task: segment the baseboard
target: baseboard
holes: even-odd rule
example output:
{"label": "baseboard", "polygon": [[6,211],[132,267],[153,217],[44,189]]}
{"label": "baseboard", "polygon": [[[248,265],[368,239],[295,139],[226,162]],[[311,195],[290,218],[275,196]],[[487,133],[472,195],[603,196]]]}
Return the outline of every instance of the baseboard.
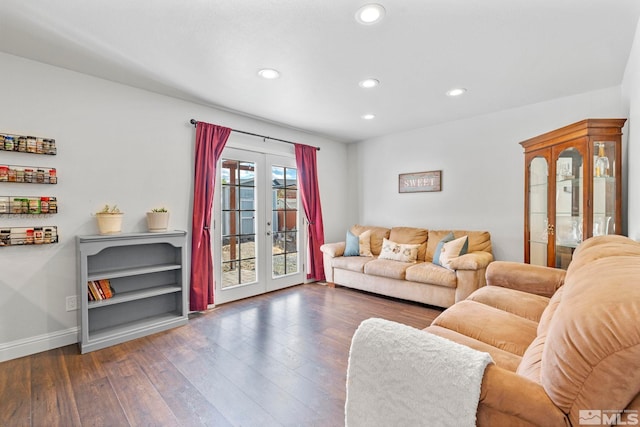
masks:
{"label": "baseboard", "polygon": [[57,348],[76,343],[78,342],[78,326],[64,330],[32,337],[11,342],[5,343],[0,343],[0,362],[1,362]]}

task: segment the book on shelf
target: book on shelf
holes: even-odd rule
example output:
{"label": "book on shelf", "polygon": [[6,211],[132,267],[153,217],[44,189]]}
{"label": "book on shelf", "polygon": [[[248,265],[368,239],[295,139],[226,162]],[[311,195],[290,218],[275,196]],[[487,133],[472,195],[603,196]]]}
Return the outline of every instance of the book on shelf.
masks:
{"label": "book on shelf", "polygon": [[97,301],[111,298],[115,293],[108,279],[102,279],[100,280],[88,281],[87,285],[88,291],[88,297],[89,301]]}

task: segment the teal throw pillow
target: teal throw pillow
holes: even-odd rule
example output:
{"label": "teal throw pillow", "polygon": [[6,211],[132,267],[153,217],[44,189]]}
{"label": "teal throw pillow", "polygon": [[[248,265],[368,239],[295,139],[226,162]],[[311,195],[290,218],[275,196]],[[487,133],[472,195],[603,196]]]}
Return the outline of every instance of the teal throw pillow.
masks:
{"label": "teal throw pillow", "polygon": [[453,232],[450,232],[437,244],[433,258],[433,262],[434,264],[442,266],[442,264],[440,260],[440,253],[441,255],[443,245],[448,242],[453,241],[455,238]]}
{"label": "teal throw pillow", "polygon": [[359,236],[355,235],[348,230],[346,234],[346,243],[345,250],[343,256],[347,257],[350,256],[360,256],[359,240]]}

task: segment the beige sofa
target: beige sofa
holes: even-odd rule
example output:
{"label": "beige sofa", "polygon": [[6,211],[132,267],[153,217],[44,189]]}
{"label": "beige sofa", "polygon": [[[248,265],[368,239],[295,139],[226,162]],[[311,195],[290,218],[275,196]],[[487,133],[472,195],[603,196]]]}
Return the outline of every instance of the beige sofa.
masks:
{"label": "beige sofa", "polygon": [[[484,231],[468,231],[458,230],[452,231],[456,239],[468,235],[468,250],[466,254],[452,260],[449,269],[432,263],[438,244],[450,231],[446,230],[430,230],[412,227],[396,227],[390,228],[371,226],[354,225],[350,231],[357,236],[369,230],[371,234],[370,238],[371,256],[344,256],[346,242],[323,244],[322,249],[326,280],[330,286],[339,285],[402,299],[409,300],[446,308],[464,299],[475,290],[485,285],[485,270],[493,259],[490,234]],[[379,258],[384,238],[402,244],[419,244],[417,262],[409,263]]]}
{"label": "beige sofa", "polygon": [[[640,416],[640,243],[622,236],[611,235],[590,238],[577,247],[567,271],[512,262],[492,262],[487,270],[487,285],[446,310],[433,321],[426,331],[479,351],[489,353],[495,363],[486,367],[482,380],[477,413],[477,426],[575,426],[585,424],[608,425],[616,422],[620,425],[639,425]],[[403,396],[414,401],[421,396]],[[375,387],[371,387],[366,393],[376,393]],[[384,391],[388,385],[382,383],[379,389]],[[394,360],[400,365],[406,361]],[[402,395],[396,400],[403,402]]]}

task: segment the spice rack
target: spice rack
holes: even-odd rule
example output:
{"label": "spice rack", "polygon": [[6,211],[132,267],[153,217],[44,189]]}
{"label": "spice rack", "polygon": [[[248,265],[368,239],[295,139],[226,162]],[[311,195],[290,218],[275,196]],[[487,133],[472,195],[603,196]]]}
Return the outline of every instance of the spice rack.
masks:
{"label": "spice rack", "polygon": [[[25,216],[29,217],[44,216],[58,213],[58,207],[57,198],[53,196],[27,196],[5,195],[0,197],[0,216]],[[57,226],[49,225],[39,225],[24,227],[0,226],[0,246],[22,246],[58,243],[59,238]],[[58,184],[57,170],[53,167],[35,166],[22,166],[3,163],[0,167],[0,185],[4,183],[47,184]],[[0,133],[0,153],[7,152],[40,155],[57,155],[56,139]]]}
{"label": "spice rack", "polygon": [[57,198],[52,196],[0,196],[0,214],[7,215],[13,214],[18,215],[22,214],[31,215],[41,215],[58,213]]}
{"label": "spice rack", "polygon": [[57,226],[40,226],[36,227],[16,227],[0,228],[0,246],[14,246],[31,245],[50,244],[58,242],[58,237]]}
{"label": "spice rack", "polygon": [[28,166],[6,165],[0,164],[0,182],[39,184],[57,184],[57,172],[55,168],[49,167]]}
{"label": "spice rack", "polygon": [[53,155],[57,155],[57,149],[55,139],[47,138],[0,133],[0,151],[12,151],[32,154]]}

